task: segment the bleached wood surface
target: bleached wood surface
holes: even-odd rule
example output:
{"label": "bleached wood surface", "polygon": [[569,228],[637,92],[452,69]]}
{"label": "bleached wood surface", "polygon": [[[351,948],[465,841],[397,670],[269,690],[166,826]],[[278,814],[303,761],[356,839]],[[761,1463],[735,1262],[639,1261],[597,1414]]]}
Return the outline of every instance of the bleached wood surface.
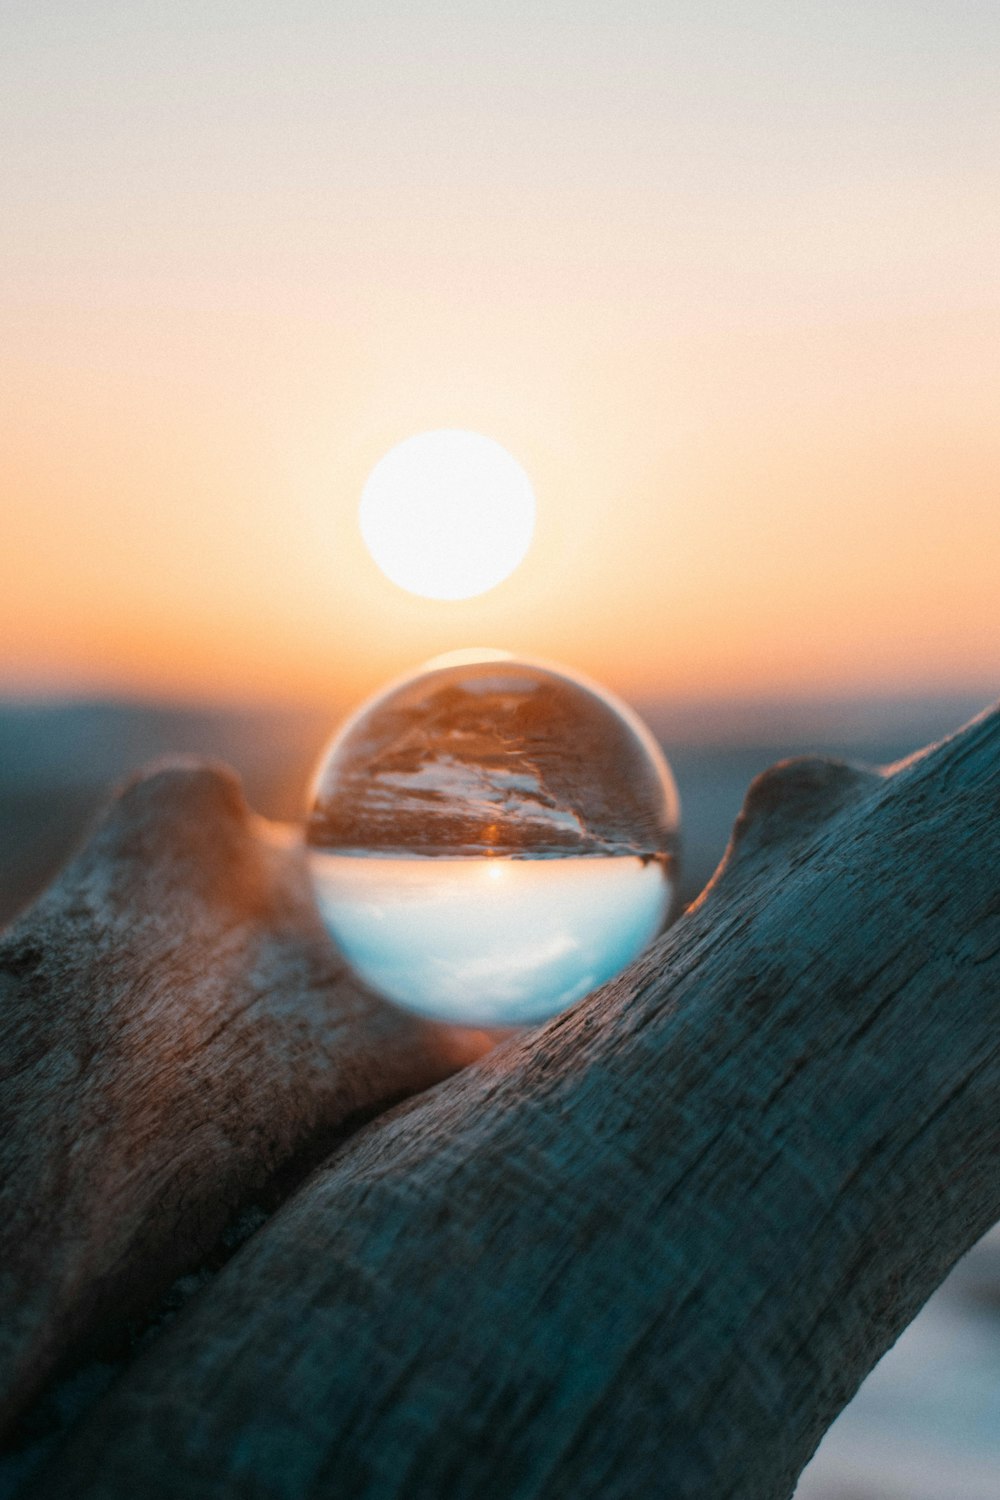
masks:
{"label": "bleached wood surface", "polygon": [[[996,712],[886,776],[817,760],[775,768],[752,787],[721,871],[698,905],[616,983],[539,1030],[508,1041],[478,1063],[351,1136],[98,1402],[30,1490],[38,1496],[460,1497],[647,1496],[764,1500],[786,1496],[825,1427],[956,1259],[1000,1213],[1000,716]],[[215,921],[214,883],[202,883],[190,920]]]}

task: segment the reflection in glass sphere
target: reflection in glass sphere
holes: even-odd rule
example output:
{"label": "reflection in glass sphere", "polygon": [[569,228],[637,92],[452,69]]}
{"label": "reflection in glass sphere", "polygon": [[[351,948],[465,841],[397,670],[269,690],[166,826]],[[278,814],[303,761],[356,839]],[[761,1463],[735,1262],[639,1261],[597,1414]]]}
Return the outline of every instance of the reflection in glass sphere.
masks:
{"label": "reflection in glass sphere", "polygon": [[333,740],[317,775],[307,833],[309,861],[319,907],[334,940],[362,979],[391,1000],[427,1015],[480,1027],[526,1024],[553,1015],[618,973],[662,929],[674,892],[678,826],[677,794],[665,759],[641,721],[612,695],[560,669],[495,653],[463,652],[439,659],[365,703]]}

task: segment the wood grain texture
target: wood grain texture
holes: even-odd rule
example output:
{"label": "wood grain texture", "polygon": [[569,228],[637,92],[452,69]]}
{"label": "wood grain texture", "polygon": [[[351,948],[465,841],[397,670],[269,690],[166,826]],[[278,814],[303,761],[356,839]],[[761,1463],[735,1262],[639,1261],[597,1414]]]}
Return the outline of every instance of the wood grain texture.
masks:
{"label": "wood grain texture", "polygon": [[5,1422],[24,1405],[56,1364],[98,1328],[106,1340],[150,1305],[179,1272],[197,1262],[233,1214],[282,1166],[328,1147],[337,1128],[441,1077],[468,1054],[450,1034],[408,1019],[359,989],[320,930],[298,850],[249,813],[233,773],[207,764],[175,763],[138,780],[118,799],[91,841],[37,905],[0,939],[0,1411]]}
{"label": "wood grain texture", "polygon": [[432,1500],[485,1496],[777,1500],[788,1495],[825,1428],[955,1260],[1000,1214],[1000,717],[992,712],[952,739],[884,775],[817,760],[779,766],[752,785],[721,871],[697,905],[618,981],[537,1031],[509,1041],[470,1068],[365,1128],[319,1168],[95,1407],[31,1492],[37,1497],[367,1497]]}

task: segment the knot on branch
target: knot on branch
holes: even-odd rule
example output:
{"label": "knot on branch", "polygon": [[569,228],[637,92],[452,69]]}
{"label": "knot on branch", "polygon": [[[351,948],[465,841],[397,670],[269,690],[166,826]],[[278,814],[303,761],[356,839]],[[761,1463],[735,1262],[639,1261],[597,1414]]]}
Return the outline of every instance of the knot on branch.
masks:
{"label": "knot on branch", "polygon": [[750,786],[732,832],[727,861],[744,858],[751,852],[762,856],[770,849],[797,843],[879,788],[884,782],[883,772],[832,758],[818,757],[797,757],[780,762],[757,776]]}
{"label": "knot on branch", "polygon": [[155,762],[126,783],[110,804],[90,843],[64,872],[50,896],[64,895],[68,887],[76,887],[99,917],[102,906],[120,920],[122,912],[139,907],[145,915],[159,907],[173,906],[176,920],[182,909],[211,907],[244,916],[263,916],[276,896],[265,845],[256,837],[256,819],[245,801],[239,777],[225,765],[186,755]]}
{"label": "knot on branch", "polygon": [[207,760],[193,755],[178,754],[157,759],[133,775],[122,787],[116,807],[126,810],[126,819],[134,821],[146,808],[157,814],[167,811],[176,818],[207,813],[244,822],[250,815],[238,774],[225,763]]}
{"label": "knot on branch", "polygon": [[226,765],[189,756],[177,756],[156,761],[126,782],[107,810],[103,827],[102,858],[114,851],[120,856],[160,857],[169,851],[210,857],[220,849],[219,839],[248,834],[253,817],[244,797],[239,777]]}

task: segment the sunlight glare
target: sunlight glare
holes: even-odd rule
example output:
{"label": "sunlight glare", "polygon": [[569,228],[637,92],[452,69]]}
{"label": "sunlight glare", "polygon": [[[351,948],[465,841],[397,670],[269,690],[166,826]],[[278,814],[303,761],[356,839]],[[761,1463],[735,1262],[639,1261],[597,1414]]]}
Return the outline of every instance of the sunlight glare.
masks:
{"label": "sunlight glare", "polygon": [[439,600],[462,600],[488,591],[508,577],[525,557],[534,531],[535,497],[528,475],[510,453],[493,440],[469,431],[442,429],[419,434],[396,445],[375,465],[362,491],[359,518],[362,536],[374,560],[391,581],[412,593]]}

